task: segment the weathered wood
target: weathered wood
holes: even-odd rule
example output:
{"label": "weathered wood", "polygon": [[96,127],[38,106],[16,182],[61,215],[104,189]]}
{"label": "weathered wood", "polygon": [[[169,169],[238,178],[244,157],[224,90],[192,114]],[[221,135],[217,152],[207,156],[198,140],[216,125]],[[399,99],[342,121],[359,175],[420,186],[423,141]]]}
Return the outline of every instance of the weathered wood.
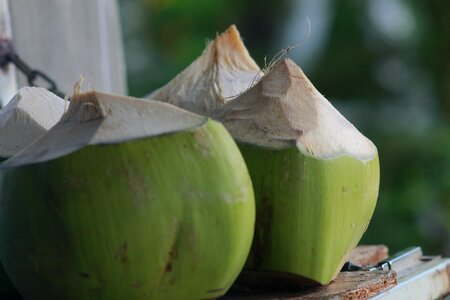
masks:
{"label": "weathered wood", "polygon": [[379,262],[387,258],[388,258],[388,250],[387,246],[383,245],[374,245],[368,246],[366,245],[362,245],[355,248],[350,255],[349,260],[353,264],[361,266],[368,266],[375,265]]}
{"label": "weathered wood", "polygon": [[357,299],[366,299],[376,295],[390,288],[394,287],[397,281],[395,271],[375,271],[373,272],[344,272],[340,273],[337,279],[333,283],[333,285],[324,286],[316,289],[314,292],[308,293],[300,299],[340,299],[344,300]]}
{"label": "weathered wood", "polygon": [[265,300],[284,300],[323,299],[337,299],[341,300],[354,299],[366,299],[392,287],[396,285],[396,275],[395,271],[376,271],[374,272],[341,272],[337,278],[330,284],[326,286],[316,287],[311,287],[307,289],[294,291],[244,291],[234,292],[224,297],[224,299],[233,300],[254,300],[258,299]]}
{"label": "weathered wood", "polygon": [[[244,269],[241,273],[236,281],[234,286],[238,288],[263,289],[278,289],[309,286],[317,286],[318,283],[303,277],[287,273],[280,272],[262,271]],[[376,245],[372,246],[359,246],[353,250],[348,259],[355,265],[364,266],[375,265],[380,261],[386,259],[388,256],[388,248],[383,245]]]}
{"label": "weathered wood", "polygon": [[[40,0],[36,1],[24,0],[9,0],[15,47],[21,58],[34,68],[42,71],[55,80],[62,91],[72,92],[74,83],[84,74],[86,87],[108,92],[126,94],[125,71],[117,2],[116,0]],[[19,74],[19,86],[27,85],[25,78]]]}
{"label": "weathered wood", "polygon": [[[291,300],[306,299],[366,299],[375,295],[394,286],[396,282],[396,275],[395,271],[378,271],[374,272],[341,272],[339,275],[330,285],[318,287],[292,288],[289,291],[284,288],[272,289],[267,290],[267,284],[263,283],[260,285],[252,284],[250,289],[246,286],[236,286],[224,299],[234,300],[255,299],[275,300],[287,299]],[[388,248],[383,245],[376,245],[372,246],[359,246],[353,250],[349,259],[353,264],[363,266],[375,265],[388,257]]]}
{"label": "weathered wood", "polygon": [[[17,82],[15,69],[13,66],[9,66],[2,69],[0,69],[0,107],[4,107],[8,101],[16,94],[17,90]],[[8,0],[0,0],[0,38],[7,38],[11,39],[12,37],[11,22],[9,5],[8,4]]]}

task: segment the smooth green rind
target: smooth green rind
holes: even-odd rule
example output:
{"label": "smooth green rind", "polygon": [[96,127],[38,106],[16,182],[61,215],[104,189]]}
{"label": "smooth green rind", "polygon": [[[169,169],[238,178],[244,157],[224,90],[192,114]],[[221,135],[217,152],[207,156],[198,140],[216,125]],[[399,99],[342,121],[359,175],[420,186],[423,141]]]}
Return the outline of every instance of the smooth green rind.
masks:
{"label": "smooth green rind", "polygon": [[336,277],[351,251],[357,244],[368,226],[376,204],[379,182],[379,165],[378,156],[366,162],[347,156],[342,156],[331,159],[317,159],[303,154],[296,147],[280,150],[272,150],[245,144],[239,144],[240,149],[245,159],[254,185],[257,213],[253,245],[246,267],[250,269],[291,273],[322,284],[327,284]]}
{"label": "smooth green rind", "polygon": [[239,150],[223,126],[215,122],[210,121],[197,129],[119,144],[88,147],[58,159],[6,171],[1,195],[0,226],[0,255],[6,270],[25,299],[208,299],[222,295],[229,288],[243,266],[250,248],[254,225],[255,211],[251,181]]}

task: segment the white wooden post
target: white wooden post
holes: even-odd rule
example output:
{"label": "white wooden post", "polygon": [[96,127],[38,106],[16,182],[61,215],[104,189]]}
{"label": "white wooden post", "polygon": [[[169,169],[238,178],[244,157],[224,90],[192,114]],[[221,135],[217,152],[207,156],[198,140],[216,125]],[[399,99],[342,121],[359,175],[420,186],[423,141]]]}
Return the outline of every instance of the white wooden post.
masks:
{"label": "white wooden post", "polygon": [[[17,90],[17,82],[15,68],[10,65],[4,69],[0,69],[0,108],[6,105],[7,102],[16,94]],[[12,37],[11,23],[9,6],[8,5],[8,0],[0,0],[0,36],[3,38],[7,38],[11,39]]]}
{"label": "white wooden post", "polygon": [[[10,24],[9,31],[14,37],[14,47],[21,58],[33,68],[43,72],[55,81],[61,91],[71,93],[75,83],[83,73],[85,80],[85,89],[95,89],[101,91],[120,94],[127,94],[123,50],[117,0],[0,0],[0,16],[4,16],[9,3],[10,21],[3,24]],[[26,78],[18,72],[17,78],[19,87],[28,85]],[[9,80],[15,76],[9,73]],[[10,87],[8,96],[14,90]],[[1,94],[3,97],[3,90],[0,84]]]}

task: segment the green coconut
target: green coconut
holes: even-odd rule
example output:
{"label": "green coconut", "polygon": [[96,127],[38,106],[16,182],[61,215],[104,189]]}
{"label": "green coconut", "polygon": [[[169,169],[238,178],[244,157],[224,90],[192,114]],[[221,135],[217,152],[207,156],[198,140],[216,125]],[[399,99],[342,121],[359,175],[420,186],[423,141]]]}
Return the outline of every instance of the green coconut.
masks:
{"label": "green coconut", "polygon": [[[13,99],[0,111],[0,163],[21,150],[47,131],[60,119],[64,112],[65,101],[45,89],[32,87],[25,87],[20,89]],[[2,265],[0,265],[0,297],[8,297],[8,299],[12,299],[18,296],[16,291],[4,270]]]}
{"label": "green coconut", "polygon": [[[235,98],[222,101],[223,95],[235,93],[227,90],[218,77],[202,76],[203,71],[216,69],[214,63],[207,59],[208,47],[200,58],[168,84],[151,95],[153,99],[170,102],[212,117],[222,122],[236,140],[248,166],[254,187],[257,209],[255,235],[250,256],[241,279],[244,283],[265,282],[277,284],[326,284],[335,278],[352,250],[357,244],[368,226],[376,204],[379,184],[379,166],[377,150],[373,143],[365,137],[330,104],[314,87],[299,67],[289,60],[283,60],[261,78],[261,72],[255,77],[249,89],[240,91]],[[232,44],[240,39],[223,39],[222,48],[217,49],[216,53],[226,53],[235,62],[221,65],[221,72],[233,75],[234,65],[245,65],[250,59],[243,45],[237,48]],[[231,76],[229,86],[239,85],[240,75]],[[208,66],[197,67],[198,61],[209,61]],[[175,99],[190,99],[183,102]],[[209,89],[215,92],[203,93]],[[197,74],[192,77],[185,74]],[[222,89],[214,88],[223,85]]]}
{"label": "green coconut", "polygon": [[250,56],[242,41],[239,33],[233,24],[223,33],[215,38],[216,39],[208,44],[201,56],[196,59],[193,63],[167,84],[149,95],[148,98],[170,103],[179,107],[184,108],[190,111],[204,115],[227,102],[236,97],[246,90],[260,78],[262,74],[261,70]]}
{"label": "green coconut", "polygon": [[379,164],[377,150],[373,143],[365,137],[347,120],[318,92],[298,66],[289,59],[281,61],[250,90],[211,113],[214,118],[221,121],[237,141],[248,166],[253,182],[257,207],[257,218],[253,245],[246,267],[250,270],[272,272],[273,278],[284,278],[304,284],[327,284],[336,277],[345,262],[367,228],[375,207],[379,189]]}
{"label": "green coconut", "polygon": [[0,256],[11,279],[25,299],[134,299],[211,299],[224,294],[234,281],[246,261],[252,240],[255,217],[255,206],[252,185],[245,163],[235,143],[224,127],[219,123],[164,103],[114,96],[96,92],[73,95],[68,111],[59,123],[30,146],[1,165],[0,170],[4,172],[0,217]]}

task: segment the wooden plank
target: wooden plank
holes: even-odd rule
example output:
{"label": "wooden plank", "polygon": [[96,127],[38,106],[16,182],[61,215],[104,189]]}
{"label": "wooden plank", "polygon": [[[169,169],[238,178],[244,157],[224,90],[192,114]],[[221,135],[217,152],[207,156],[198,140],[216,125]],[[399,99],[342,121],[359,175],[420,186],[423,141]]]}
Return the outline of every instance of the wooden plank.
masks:
{"label": "wooden plank", "polygon": [[[62,91],[71,92],[76,81],[84,74],[87,87],[107,92],[126,94],[125,69],[118,11],[118,5],[116,0],[41,0],[37,1],[23,0],[14,0],[9,2],[11,11],[12,27],[15,47],[21,58],[32,67],[45,73],[55,80]],[[19,74],[19,86],[27,85],[25,78]]]}
{"label": "wooden plank", "polygon": [[340,299],[344,300],[351,299],[366,299],[376,295],[387,289],[394,287],[396,283],[396,275],[395,271],[376,271],[372,272],[344,272],[340,273],[337,279],[330,285],[317,288],[314,292],[308,293],[300,299]]}
{"label": "wooden plank", "polygon": [[[17,91],[17,85],[16,72],[14,66],[9,66],[3,69],[0,69],[0,108],[5,106],[9,101],[15,95]],[[8,0],[0,0],[0,38],[7,38],[11,39],[12,35],[10,13],[9,5],[8,4]]]}
{"label": "wooden plank", "polygon": [[366,299],[392,287],[396,285],[396,275],[395,271],[376,271],[372,272],[341,272],[339,275],[330,285],[318,287],[312,287],[305,289],[299,289],[296,291],[233,291],[224,297],[224,299],[233,300],[254,300],[258,299],[265,300],[287,300],[320,299],[334,299],[338,300],[357,299]]}

